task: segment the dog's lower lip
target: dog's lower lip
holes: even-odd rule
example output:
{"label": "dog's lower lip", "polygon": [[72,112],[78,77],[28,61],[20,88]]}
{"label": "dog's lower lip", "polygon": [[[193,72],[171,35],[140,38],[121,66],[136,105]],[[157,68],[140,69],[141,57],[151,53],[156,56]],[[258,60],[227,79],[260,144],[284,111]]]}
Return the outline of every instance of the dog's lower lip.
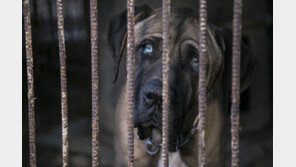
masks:
{"label": "dog's lower lip", "polygon": [[157,128],[158,127],[157,123],[154,122],[156,121],[150,120],[144,120],[146,121],[142,121],[138,123],[137,123],[136,127],[140,125],[143,127],[147,127],[145,128],[152,127]]}
{"label": "dog's lower lip", "polygon": [[152,126],[153,122],[152,124],[152,121],[148,121],[150,122],[144,122],[140,124],[144,127],[148,127]]}

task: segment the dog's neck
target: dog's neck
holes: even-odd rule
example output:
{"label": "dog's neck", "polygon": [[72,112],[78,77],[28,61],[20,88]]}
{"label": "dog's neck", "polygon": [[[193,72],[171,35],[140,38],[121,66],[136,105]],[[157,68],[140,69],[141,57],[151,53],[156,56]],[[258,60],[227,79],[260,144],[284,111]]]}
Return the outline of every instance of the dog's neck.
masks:
{"label": "dog's neck", "polygon": [[[206,146],[206,161],[213,163],[211,166],[217,166],[221,167],[224,162],[224,149],[225,145],[224,132],[224,124],[225,120],[224,115],[226,108],[223,102],[223,97],[224,97],[222,89],[221,84],[215,84],[215,85],[208,94],[207,102],[206,119],[206,132],[205,136]],[[197,164],[198,158],[198,133],[195,133],[188,143],[179,150],[181,157],[183,161],[190,166],[194,166],[194,164]],[[188,112],[184,126],[184,132],[188,132],[192,128],[192,124],[198,111],[196,107]]]}

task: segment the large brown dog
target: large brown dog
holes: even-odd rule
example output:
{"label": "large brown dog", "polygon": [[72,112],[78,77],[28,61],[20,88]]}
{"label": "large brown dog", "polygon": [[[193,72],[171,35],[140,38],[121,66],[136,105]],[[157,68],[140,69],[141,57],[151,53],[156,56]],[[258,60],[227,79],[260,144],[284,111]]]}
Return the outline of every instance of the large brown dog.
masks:
{"label": "large brown dog", "polygon": [[[198,133],[190,133],[193,129],[193,123],[197,115],[198,103],[198,81],[199,59],[198,55],[199,45],[199,28],[198,15],[188,8],[172,9],[169,24],[170,88],[169,94],[170,100],[169,159],[170,166],[196,166],[198,154]],[[158,151],[161,141],[161,134],[162,118],[161,110],[162,98],[161,94],[162,86],[162,18],[160,10],[153,11],[147,6],[140,6],[135,9],[136,16],[135,35],[136,82],[135,99],[135,166],[142,167],[149,166],[160,166],[160,151]],[[207,33],[207,99],[206,132],[205,136],[206,146],[206,166],[211,167],[218,167],[224,166],[225,146],[225,117],[227,114],[230,96],[231,66],[231,42],[232,35],[229,30],[220,30],[208,24]],[[127,162],[127,100],[126,85],[124,85],[117,104],[115,132],[116,166],[126,166]],[[109,47],[116,62],[116,68],[115,81],[118,74],[120,61],[123,54],[126,43],[126,11],[123,12],[113,17],[110,22],[108,36]],[[256,65],[255,59],[246,46],[242,43],[241,84],[242,91],[246,89],[250,84]]]}

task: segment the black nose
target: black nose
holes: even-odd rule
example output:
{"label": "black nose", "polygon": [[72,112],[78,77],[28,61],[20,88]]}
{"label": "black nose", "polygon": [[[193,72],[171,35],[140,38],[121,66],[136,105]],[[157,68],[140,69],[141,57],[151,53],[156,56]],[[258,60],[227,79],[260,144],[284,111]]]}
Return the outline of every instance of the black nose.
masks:
{"label": "black nose", "polygon": [[144,92],[142,96],[143,100],[147,106],[148,107],[153,106],[151,105],[161,106],[162,101],[162,97],[161,94],[154,92],[146,92],[145,94]]}

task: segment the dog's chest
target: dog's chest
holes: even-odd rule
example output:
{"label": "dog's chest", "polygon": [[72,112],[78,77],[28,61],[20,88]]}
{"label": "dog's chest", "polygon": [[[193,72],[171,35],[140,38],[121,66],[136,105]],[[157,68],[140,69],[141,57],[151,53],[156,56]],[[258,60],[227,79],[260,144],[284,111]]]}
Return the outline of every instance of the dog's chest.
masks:
{"label": "dog's chest", "polygon": [[[169,154],[169,167],[188,167],[182,160],[180,156],[179,150],[178,152],[170,153]],[[161,163],[161,155],[158,162],[158,165],[156,166],[160,167],[162,166]]]}

